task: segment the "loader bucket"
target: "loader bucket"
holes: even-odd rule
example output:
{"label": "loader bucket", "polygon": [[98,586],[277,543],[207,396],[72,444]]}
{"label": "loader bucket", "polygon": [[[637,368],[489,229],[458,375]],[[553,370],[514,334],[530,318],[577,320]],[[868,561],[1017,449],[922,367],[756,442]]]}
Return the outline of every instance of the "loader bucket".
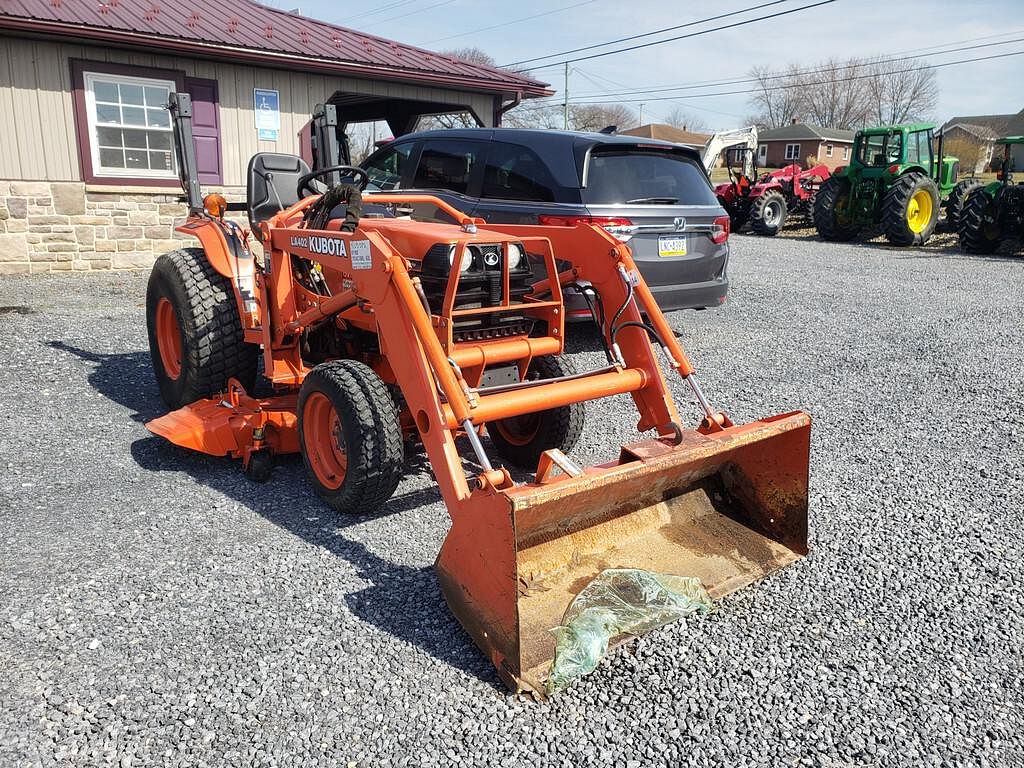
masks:
{"label": "loader bucket", "polygon": [[575,596],[601,572],[609,568],[632,568],[699,578],[712,597],[721,597],[786,566],[806,554],[810,417],[798,411],[705,435],[687,430],[678,446],[667,440],[650,440],[623,447],[619,461],[587,469],[580,475],[498,491],[476,490],[469,503],[453,514],[453,523],[436,563],[439,580],[450,608],[511,687],[543,697],[544,681],[553,659],[556,627]]}

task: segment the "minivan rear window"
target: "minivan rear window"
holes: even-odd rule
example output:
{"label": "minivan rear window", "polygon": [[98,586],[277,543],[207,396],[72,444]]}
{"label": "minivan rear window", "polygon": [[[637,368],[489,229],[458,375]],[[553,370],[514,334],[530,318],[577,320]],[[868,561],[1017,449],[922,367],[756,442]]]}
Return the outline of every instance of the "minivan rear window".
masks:
{"label": "minivan rear window", "polygon": [[636,148],[597,148],[591,154],[582,196],[586,204],[654,204],[717,205],[717,200],[702,168],[692,159],[675,153]]}

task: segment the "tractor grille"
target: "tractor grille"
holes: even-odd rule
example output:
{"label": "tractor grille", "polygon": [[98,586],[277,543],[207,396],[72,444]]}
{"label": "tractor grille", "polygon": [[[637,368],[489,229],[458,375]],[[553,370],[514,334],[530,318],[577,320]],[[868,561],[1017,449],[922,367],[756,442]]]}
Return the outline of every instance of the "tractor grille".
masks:
{"label": "tractor grille", "polygon": [[[501,244],[472,244],[466,247],[472,262],[460,276],[459,285],[454,304],[455,310],[498,307],[503,303],[503,248]],[[517,311],[514,305],[522,301],[522,297],[530,292],[533,274],[526,256],[509,275],[509,299],[513,307],[506,311],[469,318],[459,318],[453,326],[453,337],[457,340],[475,340],[523,335],[529,335],[535,322]],[[450,243],[438,243],[432,247],[424,257],[419,275],[432,312],[441,313],[450,270],[459,268],[461,264],[450,264]]]}
{"label": "tractor grille", "polygon": [[[467,247],[473,260],[468,269],[461,274],[454,309],[485,308],[499,306],[503,300],[503,253],[501,244],[474,244]],[[441,243],[432,247],[424,259],[420,277],[432,311],[440,313],[450,271],[459,265],[449,265],[449,244]],[[528,259],[524,258],[522,263],[510,272],[510,303],[521,302],[523,296],[529,293],[532,274]]]}

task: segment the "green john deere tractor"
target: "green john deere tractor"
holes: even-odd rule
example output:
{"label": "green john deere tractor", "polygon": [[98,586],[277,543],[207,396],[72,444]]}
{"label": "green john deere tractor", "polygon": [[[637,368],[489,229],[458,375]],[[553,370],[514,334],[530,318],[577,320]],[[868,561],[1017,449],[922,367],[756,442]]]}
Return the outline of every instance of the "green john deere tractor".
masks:
{"label": "green john deere tractor", "polygon": [[956,182],[960,164],[956,157],[942,157],[942,138],[940,134],[938,153],[941,160],[937,163],[933,149],[934,125],[922,123],[876,127],[856,133],[851,164],[836,170],[816,193],[813,217],[818,233],[826,240],[839,241],[853,239],[864,226],[878,225],[891,243],[903,246],[924,244],[937,225],[940,206],[945,205],[947,220],[955,225],[965,194],[974,181]]}
{"label": "green john deere tractor", "polygon": [[1019,242],[1024,234],[1024,183],[1013,184],[1013,172],[1015,168],[1014,147],[1024,146],[1024,136],[1011,136],[998,139],[995,144],[1003,146],[1003,157],[996,181],[983,186],[979,185],[967,196],[957,227],[961,245],[967,253],[988,254],[995,252],[1006,237],[1015,237]]}

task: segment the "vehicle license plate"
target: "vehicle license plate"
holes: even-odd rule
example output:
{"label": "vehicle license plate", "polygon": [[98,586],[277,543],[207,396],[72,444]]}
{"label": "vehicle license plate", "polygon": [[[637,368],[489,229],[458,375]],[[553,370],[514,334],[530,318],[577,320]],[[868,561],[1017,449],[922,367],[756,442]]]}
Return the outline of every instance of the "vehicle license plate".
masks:
{"label": "vehicle license plate", "polygon": [[659,237],[659,256],[663,257],[682,256],[687,255],[687,241],[685,237]]}

